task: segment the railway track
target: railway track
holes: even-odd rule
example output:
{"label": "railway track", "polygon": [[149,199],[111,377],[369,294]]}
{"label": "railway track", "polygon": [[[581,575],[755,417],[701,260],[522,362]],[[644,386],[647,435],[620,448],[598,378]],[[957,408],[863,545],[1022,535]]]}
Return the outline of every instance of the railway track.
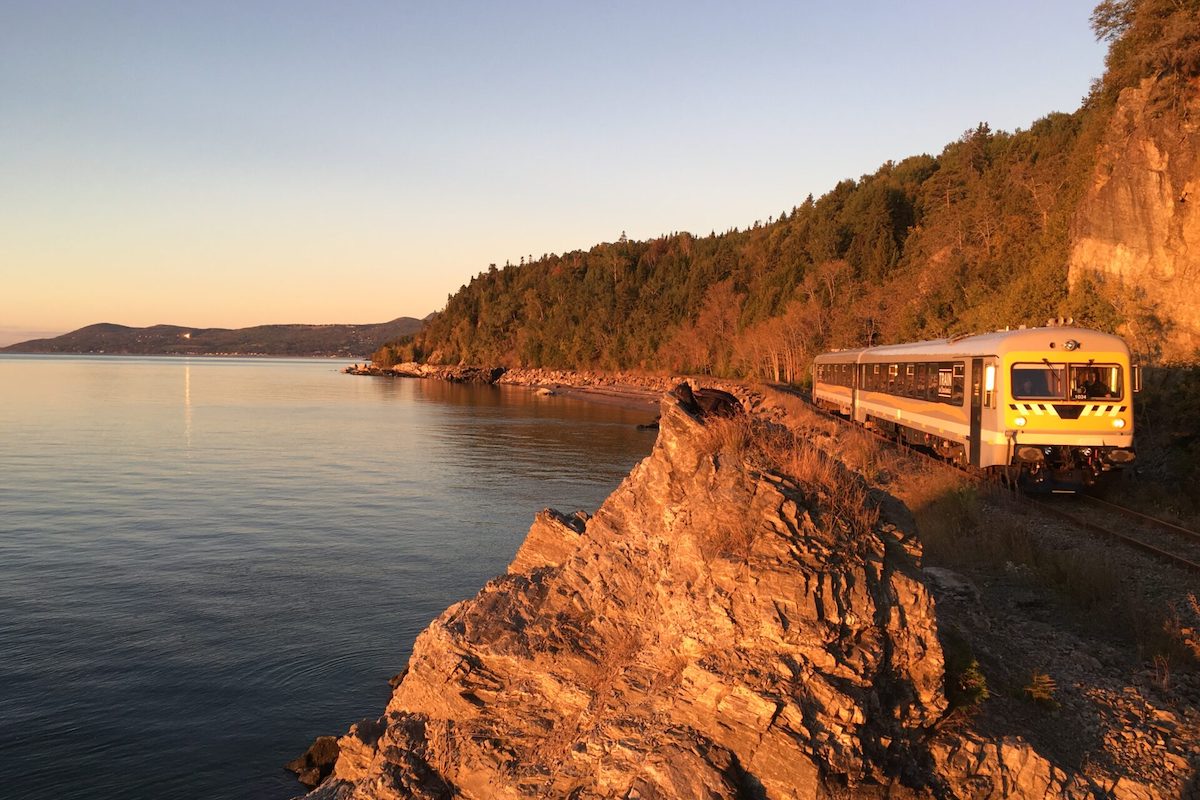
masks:
{"label": "railway track", "polygon": [[[1090,495],[1078,494],[1040,498],[1014,491],[1013,496],[1030,504],[1046,514],[1063,520],[1091,533],[1102,536],[1158,558],[1177,567],[1200,573],[1200,533],[1181,526]],[[997,478],[945,460],[906,443],[898,441],[879,432],[855,425],[842,417],[819,408],[806,396],[793,392],[788,392],[803,400],[816,414],[835,420],[857,431],[901,449],[916,457],[955,471],[976,482],[1003,485]],[[1123,526],[1114,524],[1114,516],[1124,517],[1129,522]]]}
{"label": "railway track", "polygon": [[[1025,498],[1041,511],[1069,522],[1084,530],[1109,538],[1182,568],[1200,573],[1200,534],[1167,521],[1152,517],[1116,504],[1086,495],[1075,495],[1050,499]],[[1131,521],[1125,526],[1114,525],[1113,514],[1121,515]],[[1061,504],[1070,504],[1070,509],[1063,508]]]}

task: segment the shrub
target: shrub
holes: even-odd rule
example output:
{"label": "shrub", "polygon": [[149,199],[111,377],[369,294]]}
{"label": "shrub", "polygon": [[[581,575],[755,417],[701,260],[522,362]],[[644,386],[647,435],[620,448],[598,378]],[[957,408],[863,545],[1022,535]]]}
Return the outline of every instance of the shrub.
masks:
{"label": "shrub", "polygon": [[986,678],[968,643],[960,636],[952,632],[944,633],[943,649],[945,664],[945,693],[952,709],[973,708],[989,698],[990,694]]}
{"label": "shrub", "polygon": [[1045,708],[1054,709],[1058,708],[1058,703],[1054,696],[1057,689],[1056,681],[1048,675],[1036,670],[1032,672],[1030,682],[1024,689],[1026,696],[1036,704]]}

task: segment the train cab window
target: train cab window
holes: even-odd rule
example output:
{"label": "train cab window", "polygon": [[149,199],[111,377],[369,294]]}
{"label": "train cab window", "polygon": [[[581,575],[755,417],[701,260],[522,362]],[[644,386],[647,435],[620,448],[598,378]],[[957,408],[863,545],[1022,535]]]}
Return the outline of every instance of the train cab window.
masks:
{"label": "train cab window", "polygon": [[1069,371],[1070,398],[1074,400],[1099,399],[1120,399],[1122,394],[1122,382],[1121,367],[1114,364],[1096,364],[1070,364]]}
{"label": "train cab window", "polygon": [[1060,400],[1066,397],[1067,380],[1066,375],[1066,364],[1055,364],[1020,363],[1012,365],[1011,374],[1012,398],[1020,400]]}

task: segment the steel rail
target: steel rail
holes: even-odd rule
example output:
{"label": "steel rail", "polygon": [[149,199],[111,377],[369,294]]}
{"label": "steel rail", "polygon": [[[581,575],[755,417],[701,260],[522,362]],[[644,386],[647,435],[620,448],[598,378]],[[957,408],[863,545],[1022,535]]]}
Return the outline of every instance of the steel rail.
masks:
{"label": "steel rail", "polygon": [[1116,512],[1131,518],[1193,539],[1200,540],[1200,532],[1192,530],[1166,520],[1151,516],[1118,504],[1088,495],[1080,495],[1085,501]]}
{"label": "steel rail", "polygon": [[1062,509],[1053,506],[1044,500],[1026,497],[1026,501],[1038,507],[1047,513],[1065,520],[1083,529],[1115,539],[1131,547],[1156,556],[1179,566],[1195,571],[1200,573],[1200,564],[1189,559],[1166,550],[1157,547],[1139,539],[1117,532],[1088,520],[1083,519]]}

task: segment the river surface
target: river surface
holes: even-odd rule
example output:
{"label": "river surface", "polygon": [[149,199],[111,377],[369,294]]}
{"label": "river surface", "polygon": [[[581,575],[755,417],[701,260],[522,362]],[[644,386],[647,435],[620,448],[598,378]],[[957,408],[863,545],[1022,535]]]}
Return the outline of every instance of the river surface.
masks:
{"label": "river surface", "polygon": [[281,765],[302,752],[318,734],[339,734],[358,718],[379,716],[389,695],[387,680],[404,668],[415,636],[448,605],[473,595],[488,578],[505,570],[539,508],[594,510],[653,445],[653,434],[635,429],[654,414],[562,397],[540,397],[523,388],[462,386],[430,381],[352,377],[338,373],[339,362],[298,360],[0,356],[0,795],[16,798],[289,798],[303,789]]}

